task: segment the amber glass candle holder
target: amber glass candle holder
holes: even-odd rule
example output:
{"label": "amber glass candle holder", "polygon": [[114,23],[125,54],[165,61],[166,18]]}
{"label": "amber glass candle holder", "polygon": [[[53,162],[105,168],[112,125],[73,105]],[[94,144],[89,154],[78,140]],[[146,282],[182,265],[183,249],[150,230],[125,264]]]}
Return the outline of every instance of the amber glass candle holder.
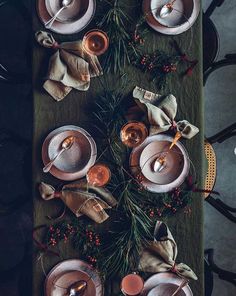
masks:
{"label": "amber glass candle holder", "polygon": [[90,168],[87,174],[87,181],[90,185],[95,186],[102,187],[109,183],[111,176],[111,172],[108,166],[104,164],[100,163],[98,164],[96,164]]}
{"label": "amber glass candle holder", "polygon": [[131,121],[124,125],[121,129],[120,137],[123,144],[131,148],[137,147],[138,146],[146,139],[148,135],[148,131],[145,125],[141,122],[135,121]]}
{"label": "amber glass candle holder", "polygon": [[134,273],[126,276],[122,279],[121,286],[121,290],[124,296],[137,296],[141,295],[142,292],[144,287],[144,281],[138,274]]}
{"label": "amber glass candle holder", "polygon": [[96,29],[89,31],[85,34],[82,42],[84,50],[88,53],[94,55],[98,56],[103,54],[108,49],[109,43],[109,39],[106,33],[100,30]]}

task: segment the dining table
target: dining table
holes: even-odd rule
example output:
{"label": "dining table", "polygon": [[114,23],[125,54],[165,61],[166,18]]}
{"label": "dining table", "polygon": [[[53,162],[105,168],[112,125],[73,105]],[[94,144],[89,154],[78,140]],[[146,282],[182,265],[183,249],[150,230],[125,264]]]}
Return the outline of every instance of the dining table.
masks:
{"label": "dining table", "polygon": [[[50,224],[49,216],[56,216],[61,210],[61,203],[57,200],[46,202],[39,196],[38,185],[42,181],[59,187],[64,183],[51,175],[43,173],[43,165],[41,152],[43,141],[52,130],[65,125],[73,125],[82,127],[90,133],[98,145],[99,139],[92,128],[91,116],[94,101],[101,88],[100,78],[92,78],[89,90],[85,91],[72,90],[62,101],[56,102],[42,87],[44,78],[47,73],[49,58],[53,51],[44,48],[38,44],[33,35],[33,79],[33,101],[34,115],[32,167],[33,171],[33,207],[34,227]],[[193,139],[184,142],[196,171],[198,188],[203,188],[204,154],[204,131],[203,120],[204,116],[203,105],[202,58],[202,18],[200,12],[197,19],[192,28],[181,34],[173,36],[161,34],[151,29],[144,45],[147,51],[151,52],[157,49],[170,52],[170,41],[177,41],[182,50],[192,58],[198,61],[191,76],[178,74],[172,75],[162,90],[158,89],[145,73],[128,63],[123,70],[131,78],[123,96],[130,96],[133,89],[137,86],[158,93],[167,94],[172,93],[178,99],[178,118],[186,118],[199,128],[199,132]],[[198,277],[198,281],[191,281],[190,285],[194,296],[204,296],[204,260],[203,237],[203,198],[201,192],[194,192],[190,206],[172,216],[163,218],[170,228],[178,246],[178,262],[184,262],[192,268]],[[41,259],[36,251],[39,246],[35,244],[33,260],[33,296],[42,296],[44,292],[44,284],[46,276],[51,269],[59,262],[66,259],[79,258],[78,252],[74,250],[71,243],[63,244],[58,245],[60,257],[54,256],[46,252]],[[78,33],[66,35],[52,33],[57,42],[80,40],[88,30],[96,28],[95,18],[89,25]],[[38,17],[36,0],[32,0],[33,4],[33,31],[46,30]],[[103,78],[114,84],[121,78],[119,73],[103,73]],[[124,1],[131,15],[134,7],[140,5],[140,1],[131,0]],[[114,279],[112,283],[105,283],[113,286],[111,296],[119,295],[119,281]],[[41,234],[36,233],[39,239]]]}

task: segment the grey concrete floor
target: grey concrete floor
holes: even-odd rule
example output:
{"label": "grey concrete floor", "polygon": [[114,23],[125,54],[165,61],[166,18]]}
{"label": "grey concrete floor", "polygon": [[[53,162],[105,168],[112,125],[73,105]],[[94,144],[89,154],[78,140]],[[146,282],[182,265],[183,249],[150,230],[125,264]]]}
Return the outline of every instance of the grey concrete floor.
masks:
{"label": "grey concrete floor", "polygon": [[[205,132],[206,136],[211,136],[233,123],[236,122],[236,65],[225,67],[216,71],[210,76],[204,89],[205,105]],[[236,225],[228,220],[207,203],[205,203],[205,248],[215,248],[215,261],[219,266],[232,272],[236,272]],[[235,152],[236,142],[236,136],[220,144],[214,145],[217,157],[217,181],[214,189],[221,193],[221,199],[229,205],[236,207],[236,186],[235,182],[236,172],[236,156]],[[211,18],[215,24],[220,37],[220,48],[218,60],[222,58],[229,53],[236,53],[236,33],[235,29],[236,19],[236,0],[225,0],[221,7],[217,8],[214,12]],[[236,295],[236,289],[232,284],[219,280],[217,276],[214,277],[214,285],[213,296],[232,296]],[[203,0],[203,8],[206,9],[212,0]]]}

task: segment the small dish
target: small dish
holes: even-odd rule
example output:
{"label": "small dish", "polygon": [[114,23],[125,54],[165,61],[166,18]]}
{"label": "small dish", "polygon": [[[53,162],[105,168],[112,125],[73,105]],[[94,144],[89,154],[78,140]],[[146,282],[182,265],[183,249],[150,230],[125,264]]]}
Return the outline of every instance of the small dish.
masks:
{"label": "small dish", "polygon": [[45,281],[45,296],[64,296],[66,293],[66,289],[70,286],[77,281],[82,280],[86,281],[88,286],[85,292],[84,296],[103,296],[103,288],[101,280],[96,270],[87,263],[81,260],[75,259],[67,260],[61,262],[54,267],[49,273]]}
{"label": "small dish", "polygon": [[[50,29],[52,31],[56,33],[63,34],[73,34],[79,32],[85,28],[90,22],[94,16],[96,8],[96,0],[88,0],[88,5],[87,9],[84,14],[84,12],[83,8],[80,12],[76,11],[76,13],[73,12],[70,18],[69,22],[64,20],[66,20],[67,16],[68,18],[67,13],[64,9],[64,14],[59,15],[59,19],[55,20]],[[53,13],[51,9],[47,4],[48,8],[49,9],[47,9],[45,0],[37,0],[37,9],[38,15],[42,23],[44,24],[50,20],[52,16]],[[54,1],[50,0],[51,5],[53,5]],[[78,0],[73,0],[76,1]]]}
{"label": "small dish", "polygon": [[[72,135],[78,138],[71,148],[67,151],[63,152],[60,158],[56,161],[54,166],[51,167],[50,173],[55,177],[61,180],[67,181],[71,181],[76,180],[82,178],[86,175],[88,171],[95,163],[97,155],[97,149],[96,144],[92,137],[83,129],[79,127],[71,125],[67,125],[56,129],[51,132],[46,138],[43,143],[42,148],[42,159],[45,166],[48,163],[53,155],[58,151],[59,144],[58,139],[58,135],[62,133],[63,137],[59,137],[61,138],[66,137]],[[81,159],[81,151],[78,153],[76,153],[76,162],[74,161],[73,156],[69,150],[74,149],[78,149],[78,144],[79,146],[81,142],[88,147],[88,151],[84,152],[83,155],[87,159]],[[53,149],[52,140],[54,136],[57,141],[57,143]],[[83,138],[83,140],[79,140],[79,138]],[[69,159],[69,167],[67,162]],[[77,161],[79,162],[79,167],[78,165]],[[49,150],[49,146],[51,147]]]}
{"label": "small dish", "polygon": [[182,25],[187,22],[188,23],[190,19],[194,9],[194,1],[192,0],[176,0],[173,5],[173,10],[167,17],[163,18],[160,16],[160,12],[162,8],[168,1],[164,0],[159,0],[158,3],[156,1],[152,1],[151,4],[151,10],[154,17],[161,25],[172,28],[178,27]]}

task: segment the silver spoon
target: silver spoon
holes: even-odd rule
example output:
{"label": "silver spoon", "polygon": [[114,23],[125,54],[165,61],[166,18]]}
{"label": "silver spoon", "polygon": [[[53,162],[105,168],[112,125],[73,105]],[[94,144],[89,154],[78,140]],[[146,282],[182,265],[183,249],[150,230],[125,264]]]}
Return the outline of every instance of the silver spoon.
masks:
{"label": "silver spoon", "polygon": [[160,11],[160,17],[163,18],[167,17],[173,10],[173,4],[174,4],[176,0],[174,0],[162,6],[161,10]]}
{"label": "silver spoon", "polygon": [[60,13],[71,4],[73,0],[62,0],[62,6],[58,11],[49,21],[45,23],[45,27],[48,29],[50,29],[52,25]]}
{"label": "silver spoon", "polygon": [[68,137],[62,141],[61,145],[61,149],[55,157],[43,168],[43,172],[46,173],[48,173],[53,165],[56,159],[66,150],[70,149],[74,142],[74,138],[75,137],[71,136],[69,137]]}
{"label": "silver spoon", "polygon": [[166,156],[170,151],[176,144],[179,139],[181,138],[182,134],[178,131],[175,136],[170,146],[169,146],[168,150],[165,154],[165,155],[160,156],[155,160],[153,169],[155,173],[156,172],[159,172],[164,169],[165,165]]}
{"label": "silver spoon", "polygon": [[71,296],[83,296],[87,288],[87,282],[83,280],[79,280],[81,281],[78,281],[72,284],[68,289],[68,294],[66,295]]}

